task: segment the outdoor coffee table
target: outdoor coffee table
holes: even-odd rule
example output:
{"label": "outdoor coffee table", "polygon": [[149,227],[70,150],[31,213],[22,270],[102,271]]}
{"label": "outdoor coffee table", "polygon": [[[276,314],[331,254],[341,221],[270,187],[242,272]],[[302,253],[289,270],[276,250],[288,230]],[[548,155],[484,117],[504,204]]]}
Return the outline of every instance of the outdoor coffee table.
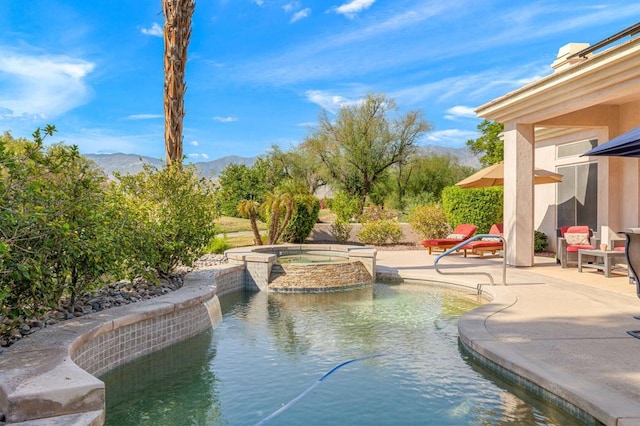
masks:
{"label": "outdoor coffee table", "polygon": [[[597,249],[580,249],[578,252],[578,271],[582,273],[582,268],[591,268],[603,271],[605,277],[609,278],[614,263],[613,260],[619,258],[625,259],[625,252],[609,250],[605,251]],[[583,263],[583,256],[594,259],[594,263]]]}

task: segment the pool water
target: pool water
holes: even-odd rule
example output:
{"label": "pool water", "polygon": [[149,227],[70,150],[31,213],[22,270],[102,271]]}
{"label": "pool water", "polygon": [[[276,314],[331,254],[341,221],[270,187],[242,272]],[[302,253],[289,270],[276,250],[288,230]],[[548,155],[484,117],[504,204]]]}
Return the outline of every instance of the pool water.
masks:
{"label": "pool water", "polygon": [[[553,425],[580,424],[576,419],[505,383],[473,364],[460,350],[457,337],[457,319],[478,304],[476,297],[440,287],[417,284],[388,285],[377,284],[371,287],[344,292],[317,294],[238,293],[222,297],[223,321],[216,329],[122,367],[103,377],[107,394],[106,425],[253,425],[267,418],[272,425]],[[334,367],[351,360],[355,360],[329,373]],[[282,412],[269,419],[272,414],[282,408]]]}

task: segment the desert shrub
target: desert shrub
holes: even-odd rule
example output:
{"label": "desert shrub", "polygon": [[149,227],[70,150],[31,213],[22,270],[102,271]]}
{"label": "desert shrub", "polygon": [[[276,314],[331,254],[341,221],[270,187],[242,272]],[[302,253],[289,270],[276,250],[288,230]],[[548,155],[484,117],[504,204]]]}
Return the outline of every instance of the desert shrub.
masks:
{"label": "desert shrub", "polygon": [[358,233],[358,237],[360,241],[366,244],[379,245],[383,245],[388,243],[393,244],[397,244],[401,239],[403,235],[399,222],[395,219],[380,219],[369,222],[363,223],[362,227]]}
{"label": "desert shrub", "polygon": [[488,233],[492,224],[503,222],[503,187],[494,187],[471,189],[465,189],[454,186],[449,186],[444,189],[442,193],[442,205],[449,223],[454,228],[460,224],[469,223],[478,226],[477,233]]}
{"label": "desert shrub", "polygon": [[338,219],[332,223],[330,227],[331,233],[338,242],[343,243],[349,241],[350,235],[352,228],[352,224]]}
{"label": "desert shrub", "polygon": [[536,230],[534,232],[534,252],[539,253],[539,252],[543,252],[546,248],[548,243],[548,238],[546,234],[540,231]]}
{"label": "desert shrub", "polygon": [[451,229],[447,222],[445,213],[441,205],[434,203],[415,207],[409,212],[408,221],[411,227],[424,239],[441,238],[450,233]]}
{"label": "desert shrub", "polygon": [[158,169],[146,164],[143,171],[135,175],[118,176],[119,182],[115,187],[115,192],[120,195],[120,202],[129,218],[128,224],[134,228],[128,228],[130,257],[144,267],[153,269],[161,276],[170,275],[179,264],[191,266],[196,259],[200,257],[215,234],[214,221],[216,214],[213,183],[209,180],[198,177],[194,165],[184,166],[174,164]]}
{"label": "desert shrub", "polygon": [[358,233],[358,237],[360,241],[366,244],[383,245],[388,243],[395,244],[399,242],[403,235],[400,225],[397,219],[398,215],[397,211],[376,206],[372,206],[364,209],[360,217],[360,222],[362,223],[362,227]]}
{"label": "desert shrub", "polygon": [[311,208],[309,209],[306,201],[301,200],[299,196],[296,199],[296,208],[281,237],[283,241],[291,243],[303,243],[311,233],[315,224],[317,223],[320,209],[320,202],[314,198]]}

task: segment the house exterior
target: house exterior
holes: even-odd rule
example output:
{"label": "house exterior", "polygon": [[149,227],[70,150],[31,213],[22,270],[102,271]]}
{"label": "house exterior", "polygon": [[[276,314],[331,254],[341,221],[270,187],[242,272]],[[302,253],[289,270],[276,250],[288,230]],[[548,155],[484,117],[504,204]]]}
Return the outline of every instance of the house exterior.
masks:
{"label": "house exterior", "polygon": [[[605,42],[591,46],[584,43],[572,43],[562,47],[552,66],[554,73],[476,108],[477,116],[504,124],[505,181],[504,186],[504,230],[507,243],[506,262],[513,266],[532,266],[534,262],[533,249],[533,229],[547,234],[551,251],[556,249],[556,229],[561,226],[578,224],[589,225],[603,242],[622,237],[614,232],[640,226],[640,159],[616,157],[585,157],[580,154],[640,125],[640,37],[633,37],[640,29],[640,23],[615,35],[620,39],[628,36],[632,38],[596,53],[591,52]],[[564,175],[563,183],[533,186],[533,167],[555,171]]]}

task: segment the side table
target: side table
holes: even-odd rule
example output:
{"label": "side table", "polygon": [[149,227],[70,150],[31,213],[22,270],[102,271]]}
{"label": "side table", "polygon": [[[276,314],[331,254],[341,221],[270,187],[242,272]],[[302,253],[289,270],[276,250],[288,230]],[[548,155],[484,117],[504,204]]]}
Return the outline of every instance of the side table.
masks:
{"label": "side table", "polygon": [[[626,257],[625,252],[609,250],[605,251],[597,249],[580,249],[578,252],[578,271],[582,273],[582,268],[591,268],[603,271],[605,277],[609,278],[611,274],[611,270],[614,264],[613,260],[618,258],[623,259]],[[595,263],[583,263],[583,256],[588,256],[595,259]],[[598,262],[600,258],[602,261]]]}

